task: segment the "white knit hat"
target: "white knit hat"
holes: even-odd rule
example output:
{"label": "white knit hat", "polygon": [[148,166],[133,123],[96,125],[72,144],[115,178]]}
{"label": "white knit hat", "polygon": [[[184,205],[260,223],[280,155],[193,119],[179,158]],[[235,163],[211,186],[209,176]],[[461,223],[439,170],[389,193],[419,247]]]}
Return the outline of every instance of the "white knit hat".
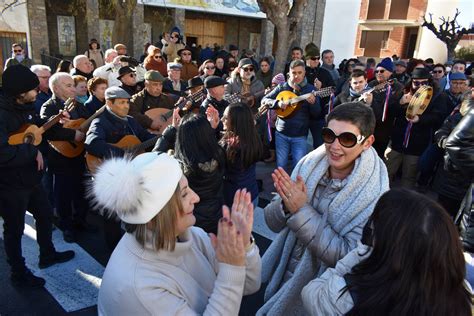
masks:
{"label": "white knit hat", "polygon": [[178,162],[173,158],[166,154],[150,153],[143,153],[132,160],[125,158],[113,158],[105,161],[99,168],[94,177],[92,188],[92,192],[95,204],[107,212],[114,213],[123,221],[130,224],[143,224],[147,223],[160,212],[173,195],[182,176],[182,171]]}

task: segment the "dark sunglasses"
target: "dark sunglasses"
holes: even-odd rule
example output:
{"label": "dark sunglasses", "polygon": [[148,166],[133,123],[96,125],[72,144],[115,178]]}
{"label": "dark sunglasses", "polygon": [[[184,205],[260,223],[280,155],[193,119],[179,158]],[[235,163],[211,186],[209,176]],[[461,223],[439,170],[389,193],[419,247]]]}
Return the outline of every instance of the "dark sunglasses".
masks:
{"label": "dark sunglasses", "polygon": [[15,53],[20,52],[22,52],[22,50],[14,50]]}
{"label": "dark sunglasses", "polygon": [[214,70],[215,68],[215,66],[206,66],[205,68],[208,70]]}
{"label": "dark sunglasses", "polygon": [[441,70],[434,70],[431,72],[436,73],[442,73],[445,71]]}
{"label": "dark sunglasses", "polygon": [[383,73],[386,71],[383,69],[379,69],[381,70],[375,70],[375,73]]}
{"label": "dark sunglasses", "polygon": [[155,55],[154,58],[156,59],[160,59],[163,57],[160,55]]}
{"label": "dark sunglasses", "polygon": [[365,139],[367,137],[365,137],[361,135],[357,136],[354,134],[350,132],[344,132],[339,135],[336,135],[332,129],[326,127],[322,129],[322,138],[325,143],[332,144],[336,139],[337,138],[342,147],[351,148],[358,144],[362,143]]}
{"label": "dark sunglasses", "polygon": [[252,67],[246,67],[248,68],[243,68],[244,72],[249,72],[254,71],[254,68]]}
{"label": "dark sunglasses", "polygon": [[316,60],[320,60],[320,57],[318,56],[314,57],[310,57],[311,60],[316,61]]}
{"label": "dark sunglasses", "polygon": [[426,85],[428,84],[428,80],[423,80],[425,81],[414,81],[412,82],[415,87],[422,86],[422,85]]}
{"label": "dark sunglasses", "polygon": [[191,56],[191,53],[181,53],[181,55],[186,56]]}

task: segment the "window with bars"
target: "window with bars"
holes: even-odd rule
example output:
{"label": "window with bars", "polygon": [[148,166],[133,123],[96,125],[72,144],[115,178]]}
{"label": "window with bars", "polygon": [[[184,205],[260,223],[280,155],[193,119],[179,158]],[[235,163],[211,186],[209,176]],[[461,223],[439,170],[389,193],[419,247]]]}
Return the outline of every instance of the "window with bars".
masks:
{"label": "window with bars", "polygon": [[0,73],[4,72],[3,71],[4,65],[6,61],[12,54],[11,50],[12,48],[12,44],[17,43],[21,44],[27,55],[28,53],[27,40],[26,33],[10,32],[0,31],[0,60],[1,68]]}

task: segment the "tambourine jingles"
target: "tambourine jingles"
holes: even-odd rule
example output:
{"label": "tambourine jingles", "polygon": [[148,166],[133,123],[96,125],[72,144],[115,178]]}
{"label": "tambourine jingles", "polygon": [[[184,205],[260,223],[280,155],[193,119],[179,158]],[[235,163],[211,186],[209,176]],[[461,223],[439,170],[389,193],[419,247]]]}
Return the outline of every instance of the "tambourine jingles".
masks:
{"label": "tambourine jingles", "polygon": [[422,115],[430,103],[433,95],[433,88],[427,85],[425,86],[421,86],[415,93],[411,99],[407,108],[406,113],[406,119],[413,119],[417,115]]}

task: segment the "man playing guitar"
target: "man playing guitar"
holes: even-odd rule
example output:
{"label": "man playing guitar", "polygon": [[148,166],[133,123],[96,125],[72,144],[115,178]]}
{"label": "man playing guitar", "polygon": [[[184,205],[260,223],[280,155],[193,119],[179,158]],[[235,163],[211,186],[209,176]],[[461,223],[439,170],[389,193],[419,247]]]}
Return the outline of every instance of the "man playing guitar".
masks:
{"label": "man playing guitar", "polygon": [[[292,166],[293,169],[299,160],[307,153],[307,137],[310,117],[317,118],[321,111],[321,107],[317,99],[314,95],[310,94],[306,100],[301,102],[300,108],[296,110],[289,116],[284,118],[278,117],[276,124],[276,150],[277,166],[286,168],[290,151],[293,157]],[[278,86],[262,99],[262,103],[272,109],[278,109],[276,108],[286,109],[287,105],[285,102],[277,100],[279,93],[283,91],[291,91],[297,95],[301,95],[313,92],[315,89],[313,85],[307,82],[305,75],[305,63],[301,60],[293,60],[290,65],[290,70],[288,82]]]}

